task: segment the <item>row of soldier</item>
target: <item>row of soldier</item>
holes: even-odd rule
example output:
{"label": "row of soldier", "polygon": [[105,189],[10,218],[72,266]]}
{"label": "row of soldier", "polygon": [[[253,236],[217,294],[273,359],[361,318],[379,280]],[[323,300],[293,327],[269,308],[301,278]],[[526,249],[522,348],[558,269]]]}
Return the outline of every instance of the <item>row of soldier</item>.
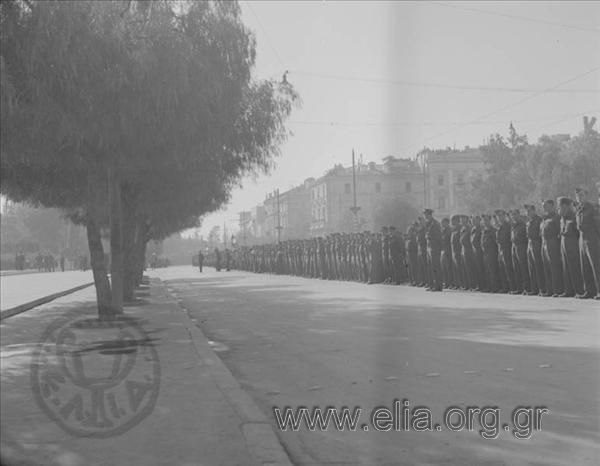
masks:
{"label": "row of soldier", "polygon": [[541,217],[533,205],[525,205],[525,216],[517,209],[507,211],[497,209],[493,215],[456,215],[438,222],[433,216],[433,210],[429,209],[403,234],[393,227],[383,228],[381,233],[336,233],[323,238],[284,241],[277,245],[263,245],[236,249],[233,259],[234,267],[253,272],[284,274],[334,280],[350,280],[368,283],[407,283],[434,291],[453,289],[560,297],[600,298],[600,216],[598,206],[586,200],[587,191],[576,189],[576,202],[566,197],[543,201]]}

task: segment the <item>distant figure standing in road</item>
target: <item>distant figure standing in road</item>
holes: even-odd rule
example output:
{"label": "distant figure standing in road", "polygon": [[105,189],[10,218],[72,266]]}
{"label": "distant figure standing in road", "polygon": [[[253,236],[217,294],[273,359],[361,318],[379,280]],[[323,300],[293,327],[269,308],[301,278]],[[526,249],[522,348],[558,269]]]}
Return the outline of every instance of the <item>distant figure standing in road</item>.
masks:
{"label": "distant figure standing in road", "polygon": [[215,248],[215,268],[218,273],[221,269],[221,254],[218,248]]}
{"label": "distant figure standing in road", "polygon": [[225,265],[226,271],[230,271],[231,261],[231,254],[229,249],[225,249]]}
{"label": "distant figure standing in road", "polygon": [[60,267],[62,272],[66,271],[65,270],[65,258],[62,254],[60,257]]}
{"label": "distant figure standing in road", "polygon": [[199,272],[202,272],[203,270],[203,266],[204,256],[200,250],[198,253],[198,262]]}

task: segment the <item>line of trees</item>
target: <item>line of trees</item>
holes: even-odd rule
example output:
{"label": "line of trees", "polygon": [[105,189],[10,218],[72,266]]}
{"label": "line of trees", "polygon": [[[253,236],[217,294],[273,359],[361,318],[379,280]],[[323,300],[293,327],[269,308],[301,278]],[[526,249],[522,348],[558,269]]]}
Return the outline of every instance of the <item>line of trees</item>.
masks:
{"label": "line of trees", "polygon": [[[14,200],[64,210],[71,220],[86,227],[100,318],[123,313],[123,301],[133,299],[133,291],[141,279],[147,243],[197,225],[200,216],[220,208],[229,198],[231,190],[247,172],[268,172],[287,133],[285,122],[299,98],[290,83],[255,79],[252,75],[256,53],[254,36],[242,23],[239,3],[162,0],[138,1],[60,1],[10,0],[0,3],[1,170],[0,179],[2,193]],[[101,239],[103,232],[110,235],[111,270],[109,282]]]}
{"label": "line of trees", "polygon": [[596,187],[600,180],[600,134],[594,129],[595,119],[585,117],[583,131],[573,138],[567,135],[543,136],[536,143],[530,144],[526,136],[518,133],[511,123],[507,137],[496,134],[490,137],[488,143],[480,147],[482,152],[486,169],[484,173],[472,180],[472,185],[467,194],[466,202],[472,213],[488,212],[494,209],[522,207],[523,203],[538,204],[542,199],[553,198],[561,195],[574,196],[575,187],[585,187],[591,193],[596,192]]}

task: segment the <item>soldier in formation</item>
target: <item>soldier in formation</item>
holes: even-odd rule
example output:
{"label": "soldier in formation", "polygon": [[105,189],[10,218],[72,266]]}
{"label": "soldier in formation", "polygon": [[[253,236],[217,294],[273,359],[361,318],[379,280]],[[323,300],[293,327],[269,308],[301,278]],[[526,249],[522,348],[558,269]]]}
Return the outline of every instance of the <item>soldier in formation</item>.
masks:
{"label": "soldier in formation", "polygon": [[237,248],[231,261],[240,269],[260,273],[282,274],[326,280],[356,281],[371,284],[406,284],[425,288],[430,291],[440,291],[445,288],[486,292],[563,297],[593,298],[600,299],[600,208],[589,201],[585,189],[576,189],[575,200],[565,197],[544,200],[541,204],[542,215],[538,214],[535,205],[524,205],[524,211],[497,209],[493,215],[456,215],[437,221],[429,208],[403,233],[392,227],[384,227],[381,232],[335,233],[323,237],[284,241],[276,245],[272,244]]}

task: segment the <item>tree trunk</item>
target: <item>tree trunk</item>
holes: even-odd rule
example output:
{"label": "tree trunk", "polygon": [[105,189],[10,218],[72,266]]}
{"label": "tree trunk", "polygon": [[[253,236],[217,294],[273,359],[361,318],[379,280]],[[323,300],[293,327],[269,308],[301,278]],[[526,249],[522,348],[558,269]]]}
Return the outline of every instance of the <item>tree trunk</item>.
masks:
{"label": "tree trunk", "polygon": [[123,241],[124,257],[125,261],[124,266],[123,289],[123,301],[130,302],[134,300],[135,277],[136,267],[136,262],[135,258],[136,254],[135,248],[136,236],[138,228],[133,217],[127,208],[125,210],[126,214],[123,223]]}
{"label": "tree trunk", "polygon": [[141,235],[139,239],[139,244],[137,248],[137,257],[136,264],[137,268],[136,273],[136,285],[138,286],[141,284],[143,276],[145,266],[147,243],[145,235]]}
{"label": "tree trunk", "polygon": [[92,218],[88,218],[86,229],[91,262],[97,299],[98,309],[98,315],[100,319],[111,316],[113,313],[111,306],[111,289],[107,274],[104,258],[104,253],[101,239],[100,230]]}
{"label": "tree trunk", "polygon": [[110,233],[111,255],[111,276],[112,298],[112,308],[115,313],[123,313],[123,296],[124,260],[122,232],[122,209],[121,184],[117,169],[110,167],[108,174],[109,197],[110,213]]}

